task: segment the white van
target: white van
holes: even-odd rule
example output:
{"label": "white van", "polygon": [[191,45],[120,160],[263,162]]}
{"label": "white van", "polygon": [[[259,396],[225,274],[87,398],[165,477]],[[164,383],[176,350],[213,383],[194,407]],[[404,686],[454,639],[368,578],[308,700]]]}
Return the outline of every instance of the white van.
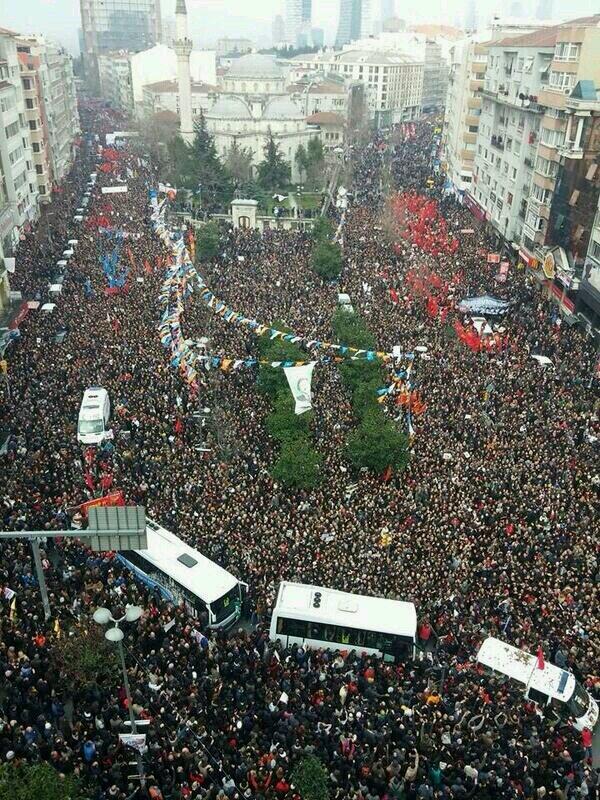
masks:
{"label": "white van", "polygon": [[573,720],[573,726],[580,731],[586,728],[592,730],[597,723],[599,714],[598,704],[581,685],[571,673],[545,661],[543,670],[539,668],[537,657],[493,637],[489,637],[482,643],[477,656],[478,663],[491,672],[505,675],[520,685],[526,698],[534,702],[543,708],[549,706],[563,720]]}
{"label": "white van", "polygon": [[108,438],[112,438],[112,432],[108,427],[110,416],[110,399],[107,391],[100,387],[90,387],[84,393],[79,413],[77,438],[80,443],[87,445],[98,445]]}

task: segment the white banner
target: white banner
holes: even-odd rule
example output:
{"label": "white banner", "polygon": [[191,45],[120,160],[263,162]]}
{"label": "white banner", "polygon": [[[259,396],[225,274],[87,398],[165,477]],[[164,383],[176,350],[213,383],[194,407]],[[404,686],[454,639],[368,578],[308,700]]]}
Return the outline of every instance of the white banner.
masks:
{"label": "white banner", "polygon": [[299,415],[312,408],[312,399],[311,380],[315,362],[310,362],[309,364],[293,367],[286,367],[284,370],[291,391],[295,401],[295,413]]}
{"label": "white banner", "polygon": [[119,738],[123,743],[123,744],[132,748],[141,753],[146,752],[146,734],[119,734]]}
{"label": "white banner", "polygon": [[112,186],[102,187],[102,194],[115,193],[122,193],[128,191],[128,188],[125,184],[120,186]]}
{"label": "white banner", "polygon": [[13,257],[14,258],[5,257],[4,260],[5,267],[7,271],[11,274],[15,272],[15,258]]}

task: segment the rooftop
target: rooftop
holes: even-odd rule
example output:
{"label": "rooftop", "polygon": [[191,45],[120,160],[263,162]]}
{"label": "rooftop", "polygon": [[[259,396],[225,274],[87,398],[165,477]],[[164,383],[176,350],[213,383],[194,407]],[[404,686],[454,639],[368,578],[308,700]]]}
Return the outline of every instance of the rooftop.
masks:
{"label": "rooftop", "polygon": [[[178,93],[178,88],[177,81],[173,80],[165,80],[145,85],[143,88],[156,93]],[[196,82],[192,81],[191,86],[192,93],[199,93],[216,92],[218,87],[201,82]]]}
{"label": "rooftop", "polygon": [[507,46],[514,47],[548,47],[553,48],[555,44],[559,26],[542,28],[529,33],[514,37],[509,37],[496,41],[489,42],[489,47],[503,47]]}
{"label": "rooftop", "polygon": [[345,64],[359,64],[390,65],[414,64],[421,63],[409,55],[402,53],[392,54],[386,51],[347,50],[341,53],[336,59],[338,63]]}
{"label": "rooftop", "polygon": [[332,112],[317,112],[307,117],[306,121],[311,124],[333,124],[343,126],[345,121],[343,116]]}
{"label": "rooftop", "polygon": [[324,81],[317,83],[311,83],[307,84],[303,83],[297,83],[289,85],[289,92],[304,92],[309,85],[308,92],[310,94],[335,94],[346,95],[346,87],[341,83],[333,81]]}

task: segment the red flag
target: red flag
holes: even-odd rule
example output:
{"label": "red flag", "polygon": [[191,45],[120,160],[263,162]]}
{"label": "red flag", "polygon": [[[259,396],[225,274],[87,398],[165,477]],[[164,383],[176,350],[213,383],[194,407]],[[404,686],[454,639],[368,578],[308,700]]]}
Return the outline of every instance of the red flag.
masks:
{"label": "red flag", "polygon": [[152,268],[150,264],[147,259],[145,259],[143,264],[145,272],[148,274],[152,274]]}
{"label": "red flag", "polygon": [[398,295],[395,289],[391,288],[389,289],[391,300],[394,304],[398,303],[399,299]]}
{"label": "red flag", "polygon": [[545,668],[545,662],[543,652],[541,645],[539,645],[537,651],[537,669],[544,670]]}

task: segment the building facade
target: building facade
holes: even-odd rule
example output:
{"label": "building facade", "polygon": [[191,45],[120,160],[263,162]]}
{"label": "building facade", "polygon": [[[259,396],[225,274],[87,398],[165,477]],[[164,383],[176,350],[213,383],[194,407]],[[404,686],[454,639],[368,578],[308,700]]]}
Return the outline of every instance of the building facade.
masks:
{"label": "building facade", "polygon": [[160,0],[80,0],[80,8],[84,48],[82,53],[86,77],[91,88],[98,90],[100,83],[98,60],[99,56],[104,53],[123,51],[134,52],[147,49],[162,41]]}
{"label": "building facade", "polygon": [[[564,200],[557,193],[562,180],[572,188],[572,207],[576,206],[583,187],[575,185],[574,174],[581,179],[586,170],[574,169],[573,162],[578,161],[591,165],[597,156],[597,89],[600,85],[600,14],[569,22],[557,27],[555,47],[549,66],[547,82],[539,94],[538,102],[544,109],[540,124],[540,140],[538,144],[521,238],[522,254],[525,260],[542,262],[547,248],[555,243],[553,239],[564,224]],[[585,234],[579,233],[583,241],[569,249],[567,256],[574,267],[583,267]],[[588,238],[593,219],[588,219],[587,225],[583,226]],[[556,210],[550,225],[554,200],[557,208],[563,206],[563,213]]]}
{"label": "building facade", "polygon": [[529,195],[540,135],[540,124],[544,109],[539,103],[539,96],[547,82],[550,63],[553,55],[556,33],[555,29],[544,29],[529,34],[489,43],[487,65],[475,155],[473,183],[468,189],[470,202],[476,203],[499,234],[507,241],[519,242],[526,217],[526,206]]}
{"label": "building facade", "polygon": [[590,236],[582,278],[579,292],[578,303],[580,309],[589,320],[596,328],[600,328],[600,200],[599,200],[590,232]]}
{"label": "building facade", "polygon": [[17,49],[17,35],[10,31],[0,28],[0,163],[2,167],[2,196],[0,204],[0,235],[5,256],[11,256],[22,230],[37,218],[39,195],[31,141],[32,127],[28,123]]}
{"label": "building facade", "polygon": [[394,52],[390,50],[383,51],[373,50],[356,50],[349,48],[344,50],[297,56],[291,59],[290,77],[296,81],[332,74],[348,83],[365,83],[365,97],[368,115],[379,127],[417,118],[421,113],[421,102],[423,87],[423,75],[424,63],[413,56]]}
{"label": "building facade", "polygon": [[251,52],[253,48],[253,44],[250,39],[237,37],[235,38],[223,37],[217,40],[216,49],[216,53],[217,57],[221,57],[242,55]]}
{"label": "building facade", "polygon": [[314,79],[308,78],[301,82],[291,84],[288,88],[295,100],[300,103],[307,117],[317,113],[334,113],[347,119],[349,104],[349,84],[341,80],[318,76]]}
{"label": "building facade", "polygon": [[39,37],[20,37],[17,41],[17,49],[20,65],[20,71],[28,124],[30,128],[33,156],[39,193],[41,202],[48,202],[51,198],[52,187],[60,184],[70,168],[74,155],[74,143],[80,133],[79,117],[71,57],[61,48]]}
{"label": "building facade", "polygon": [[308,141],[316,132],[307,125],[305,112],[300,104],[293,99],[286,87],[287,74],[271,55],[248,54],[234,61],[229,72],[221,78],[218,99],[206,115],[207,128],[213,136],[218,154],[224,159],[234,143],[249,151],[252,165],[256,167],[263,159],[263,151],[269,135],[273,136],[283,156],[290,165],[293,180],[299,180],[300,176],[295,157],[299,144],[307,145]]}
{"label": "building facade", "polygon": [[[180,107],[178,87],[176,80],[152,83],[143,87],[143,104],[145,117],[150,117],[157,113],[168,111],[180,117]],[[206,114],[216,100],[218,87],[192,81],[191,86],[192,118],[196,119],[202,113]]]}
{"label": "building facade", "polygon": [[433,39],[428,38],[425,42],[424,54],[423,85],[421,104],[423,112],[428,112],[443,109],[445,105],[448,84],[449,66],[443,54],[441,45]]}
{"label": "building facade", "polygon": [[473,172],[480,118],[482,112],[484,83],[487,67],[487,45],[470,38],[456,44],[451,50],[451,59],[443,134],[443,153],[446,165],[446,173],[452,191],[462,200],[466,189],[470,188],[473,181]]}
{"label": "building facade", "polygon": [[131,54],[126,51],[114,53],[105,53],[98,56],[97,62],[100,95],[124,114],[131,115],[135,107],[131,71]]}

